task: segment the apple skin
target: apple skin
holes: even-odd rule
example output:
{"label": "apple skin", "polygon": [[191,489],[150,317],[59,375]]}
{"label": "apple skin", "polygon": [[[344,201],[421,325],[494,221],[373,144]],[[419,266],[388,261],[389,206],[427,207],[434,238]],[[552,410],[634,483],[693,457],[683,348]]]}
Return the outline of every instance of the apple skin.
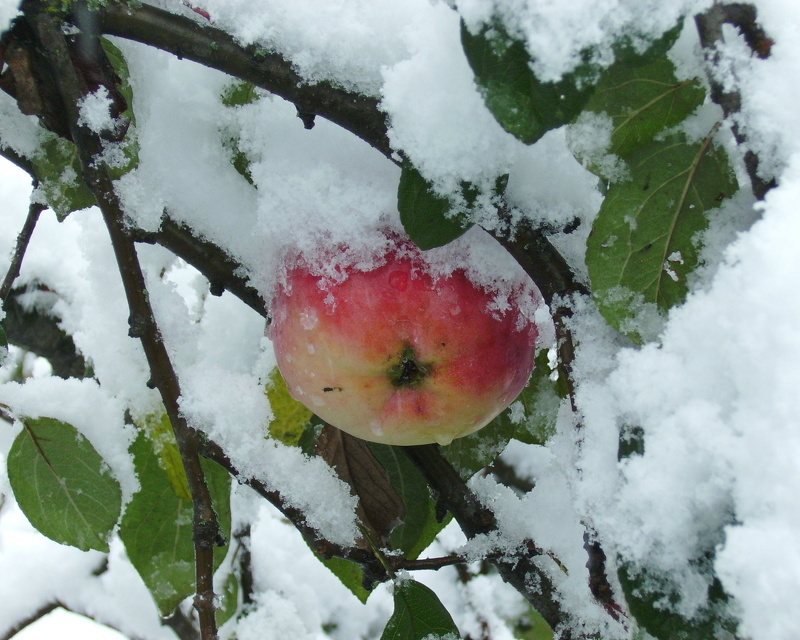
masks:
{"label": "apple skin", "polygon": [[[445,444],[482,428],[511,403],[525,386],[533,369],[537,327],[510,298],[512,308],[501,313],[490,308],[495,295],[472,283],[462,269],[444,277],[432,277],[427,258],[411,241],[400,238],[382,266],[366,272],[351,269],[343,282],[330,282],[312,273],[302,259],[290,268],[272,303],[272,321],[266,332],[273,343],[279,368],[292,395],[326,422],[354,436],[374,442],[396,445]],[[535,289],[529,287],[515,293],[530,296]]]}

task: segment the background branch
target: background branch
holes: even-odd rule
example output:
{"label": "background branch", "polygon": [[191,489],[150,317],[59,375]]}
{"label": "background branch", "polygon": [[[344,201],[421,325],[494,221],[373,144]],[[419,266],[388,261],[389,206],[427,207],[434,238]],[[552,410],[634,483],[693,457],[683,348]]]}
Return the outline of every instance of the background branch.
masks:
{"label": "background branch", "polygon": [[87,364],[76,348],[72,337],[59,327],[57,319],[37,309],[30,309],[21,304],[18,297],[27,292],[22,289],[14,289],[2,305],[6,313],[3,323],[9,343],[47,359],[51,365],[53,374],[63,378],[82,378],[86,375]]}

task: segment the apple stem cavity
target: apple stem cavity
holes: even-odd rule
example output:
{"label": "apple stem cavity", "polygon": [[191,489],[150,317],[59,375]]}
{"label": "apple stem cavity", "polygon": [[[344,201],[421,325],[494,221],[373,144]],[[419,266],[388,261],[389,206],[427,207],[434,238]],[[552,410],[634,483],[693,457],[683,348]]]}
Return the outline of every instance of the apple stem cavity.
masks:
{"label": "apple stem cavity", "polygon": [[406,345],[402,353],[399,363],[391,367],[387,370],[387,374],[391,381],[392,385],[398,388],[409,387],[417,387],[433,372],[433,366],[431,363],[423,364],[418,358],[415,351],[411,345]]}

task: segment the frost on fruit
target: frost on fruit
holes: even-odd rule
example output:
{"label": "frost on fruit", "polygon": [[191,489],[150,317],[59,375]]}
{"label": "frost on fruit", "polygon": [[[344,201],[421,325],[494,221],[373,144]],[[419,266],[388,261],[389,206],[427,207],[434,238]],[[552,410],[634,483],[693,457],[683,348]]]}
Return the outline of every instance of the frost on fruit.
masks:
{"label": "frost on fruit", "polygon": [[406,238],[390,234],[394,244],[378,267],[365,270],[353,265],[345,271],[348,277],[331,282],[320,275],[324,266],[303,255],[289,265],[286,278],[272,301],[272,322],[267,331],[274,344],[278,365],[294,397],[325,421],[357,437],[386,444],[411,445],[435,442],[445,444],[482,428],[511,403],[528,381],[534,361],[538,328],[528,312],[540,295],[526,276],[502,293],[476,284],[467,275],[472,265],[466,262],[444,274],[435,268],[430,258]]}

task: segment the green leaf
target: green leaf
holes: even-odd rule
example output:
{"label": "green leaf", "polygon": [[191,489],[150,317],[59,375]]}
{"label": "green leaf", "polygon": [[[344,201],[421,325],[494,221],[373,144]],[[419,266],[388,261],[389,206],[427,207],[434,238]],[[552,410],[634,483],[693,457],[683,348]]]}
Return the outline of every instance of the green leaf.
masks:
{"label": "green leaf", "polygon": [[269,425],[269,436],[285,444],[292,446],[300,446],[301,441],[306,433],[311,427],[313,413],[300,402],[293,398],[283,377],[276,366],[271,373],[266,387],[266,391],[274,416]]}
{"label": "green leaf", "polygon": [[[530,381],[520,394],[517,400],[522,406],[524,410],[524,418],[520,421],[516,419],[515,424],[514,438],[527,444],[544,445],[556,433],[556,424],[561,401],[569,395],[566,386],[558,371],[554,372],[550,367],[549,356],[549,349],[543,349],[536,355],[535,366]],[[511,420],[511,414],[516,411],[517,407],[513,405],[506,410]]]}
{"label": "green leaf", "polygon": [[380,640],[454,640],[461,637],[452,618],[433,591],[417,581],[409,579],[394,583],[394,611],[383,632]]}
{"label": "green leaf", "polygon": [[392,549],[402,551],[406,559],[415,559],[432,543],[436,536],[449,522],[449,517],[439,522],[436,515],[436,502],[432,497],[427,483],[418,469],[398,447],[369,443],[372,452],[386,470],[392,485],[401,497],[405,506],[405,516],[402,522],[393,529],[391,536]]}
{"label": "green leaf", "polygon": [[614,42],[613,47],[615,58],[615,64],[623,64],[635,67],[652,63],[661,58],[665,57],[677,40],[683,28],[683,17],[673,27],[654,40],[650,41],[644,50],[637,46],[635,40],[645,42],[640,38],[634,38],[629,35],[624,35]]}
{"label": "green leaf", "polygon": [[[162,465],[160,457],[144,433],[140,433],[131,448],[141,488],[128,505],[120,527],[120,537],[125,545],[128,557],[150,591],[162,616],[170,615],[181,601],[195,592],[195,577],[192,502],[179,498]],[[226,471],[210,461],[201,460],[223,536],[229,538],[231,525],[230,502],[230,477]],[[215,552],[215,567],[219,566],[225,554],[226,547]]]}
{"label": "green leaf", "polygon": [[121,510],[121,489],[102,458],[88,441],[71,425],[52,418],[23,419],[23,429],[15,439],[9,452],[7,461],[9,481],[19,506],[34,527],[46,536],[60,543],[86,550],[109,551],[108,538],[119,518]]}
{"label": "green leaf", "polygon": [[221,98],[223,104],[228,107],[235,107],[254,103],[261,97],[259,89],[254,83],[243,81],[234,81],[224,89]]}
{"label": "green leaf", "polygon": [[9,347],[8,346],[8,341],[7,334],[3,326],[1,324],[0,326],[0,347],[5,348]]}
{"label": "green leaf", "polygon": [[100,41],[102,48],[113,68],[120,80],[118,87],[117,87],[127,103],[127,108],[124,114],[129,118],[132,123],[135,123],[135,117],[133,111],[133,90],[130,81],[130,74],[127,62],[121,50],[109,40],[101,36]]}
{"label": "green leaf", "polygon": [[135,126],[136,120],[133,105],[133,90],[130,80],[130,74],[127,62],[120,49],[106,38],[100,38],[101,45],[115,72],[120,79],[118,88],[127,103],[127,109],[121,114],[121,118],[127,118],[131,124],[124,139],[119,143],[118,148],[121,154],[107,165],[109,173],[113,179],[117,179],[139,166],[139,144]]}
{"label": "green leaf", "polygon": [[462,22],[461,33],[462,46],[486,105],[500,125],[507,131],[526,144],[533,144],[548,131],[569,123],[580,113],[593,91],[597,71],[588,62],[584,62],[557,82],[545,82],[538,79],[531,68],[530,57],[523,42],[511,38],[500,24],[494,24],[481,30],[478,34],[472,34]]}
{"label": "green leaf", "polygon": [[160,413],[152,414],[137,422],[144,430],[158,458],[159,466],[165,473],[177,497],[185,501],[192,501],[188,481],[169,417],[162,408]]}
{"label": "green leaf", "polygon": [[240,589],[239,580],[235,573],[229,573],[225,580],[219,595],[220,599],[219,605],[216,612],[216,621],[219,628],[236,615],[239,607],[239,593]]}
{"label": "green leaf", "polygon": [[360,566],[356,563],[345,559],[333,557],[331,558],[324,558],[315,552],[315,556],[339,579],[341,583],[351,591],[362,603],[366,603],[371,592],[364,587],[365,576]]}
{"label": "green leaf", "polygon": [[645,66],[623,61],[614,64],[602,74],[595,92],[586,105],[586,111],[603,112],[609,116],[613,124],[609,153],[624,157],[652,142],[659,133],[680,123],[695,111],[705,101],[705,92],[698,79],[679,81],[675,76],[675,68],[672,62],[665,56]]}
{"label": "green leaf", "polygon": [[441,447],[441,451],[444,456],[453,466],[464,480],[466,480],[490,463],[503,451],[515,433],[517,426],[511,419],[510,412],[504,411],[496,417],[487,425],[478,431],[467,436],[455,439],[451,444]]}
{"label": "green leaf", "polygon": [[[224,127],[221,131],[223,146],[229,154],[230,162],[239,174],[246,179],[249,184],[255,186],[250,166],[252,162],[242,149],[239,135],[227,133]],[[254,103],[260,99],[262,94],[261,90],[252,83],[241,81],[235,81],[228,85],[222,93],[221,98],[223,105],[232,108]]]}
{"label": "green leaf", "polygon": [[74,144],[46,131],[42,136],[44,142],[31,159],[35,174],[39,181],[49,207],[55,212],[59,220],[63,220],[73,211],[84,209],[94,205],[96,201],[91,191],[83,181],[81,164]]}
{"label": "green leaf", "polygon": [[735,193],[738,187],[724,151],[712,145],[713,132],[702,142],[688,142],[679,133],[652,144],[629,157],[630,179],[611,185],[593,227],[587,246],[586,260],[595,298],[601,312],[611,325],[639,342],[649,337],[648,314],[657,315],[684,301],[687,291],[687,277],[698,264],[697,236],[708,226],[708,212]]}
{"label": "green leaf", "polygon": [[514,625],[514,637],[520,640],[554,640],[554,634],[552,629],[537,610],[530,606],[525,616]]}
{"label": "green leaf", "polygon": [[721,637],[731,637],[737,626],[725,610],[728,598],[716,577],[708,590],[708,604],[691,619],[683,617],[670,608],[677,602],[677,594],[671,593],[664,581],[645,571],[636,570],[630,564],[624,563],[619,567],[619,580],[627,601],[629,611],[641,627],[658,640],[714,640]]}
{"label": "green leaf", "polygon": [[422,175],[410,163],[404,162],[398,188],[398,208],[404,229],[419,248],[425,250],[445,245],[462,235],[471,225],[462,215],[456,214],[450,200],[436,194]]}

